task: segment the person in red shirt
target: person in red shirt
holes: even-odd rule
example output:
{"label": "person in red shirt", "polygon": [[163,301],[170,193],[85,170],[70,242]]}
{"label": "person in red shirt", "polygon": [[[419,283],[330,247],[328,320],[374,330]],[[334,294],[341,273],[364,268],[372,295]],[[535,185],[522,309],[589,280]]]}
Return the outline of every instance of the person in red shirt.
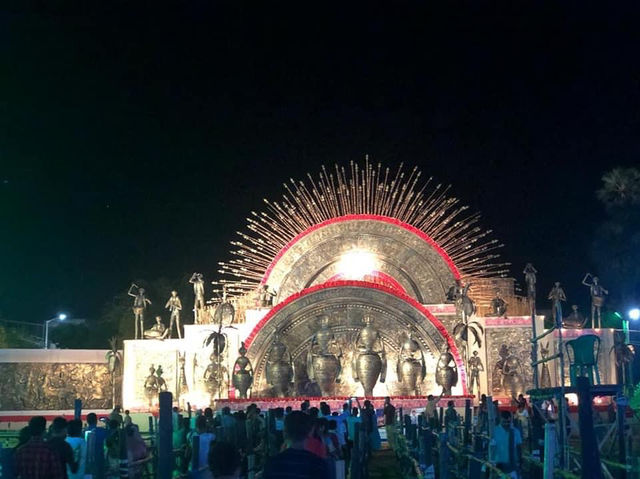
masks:
{"label": "person in red shirt", "polygon": [[311,432],[306,439],[304,444],[304,448],[308,451],[323,459],[327,459],[327,449],[324,443],[322,435],[323,433],[322,419],[318,418],[313,418],[313,420]]}
{"label": "person in red shirt", "polygon": [[29,422],[29,426],[31,433],[31,437],[27,443],[18,448],[16,452],[16,465],[17,477],[20,479],[64,479],[64,473],[61,462],[58,458],[53,450],[44,442],[43,437],[46,427],[46,419],[41,416],[34,416]]}

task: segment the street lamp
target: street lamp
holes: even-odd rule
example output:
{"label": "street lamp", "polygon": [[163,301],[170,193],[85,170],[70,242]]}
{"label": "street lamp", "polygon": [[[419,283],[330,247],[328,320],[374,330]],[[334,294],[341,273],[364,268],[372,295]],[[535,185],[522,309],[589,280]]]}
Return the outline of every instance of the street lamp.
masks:
{"label": "street lamp", "polygon": [[48,345],[49,331],[49,325],[51,322],[58,321],[63,321],[67,318],[67,314],[61,313],[56,316],[50,319],[45,321],[45,332],[44,345],[44,349],[49,349]]}
{"label": "street lamp", "polygon": [[637,321],[640,317],[640,308],[631,308],[627,313],[627,318],[623,319],[623,328],[625,336],[625,343],[630,345],[629,319],[633,321]]}

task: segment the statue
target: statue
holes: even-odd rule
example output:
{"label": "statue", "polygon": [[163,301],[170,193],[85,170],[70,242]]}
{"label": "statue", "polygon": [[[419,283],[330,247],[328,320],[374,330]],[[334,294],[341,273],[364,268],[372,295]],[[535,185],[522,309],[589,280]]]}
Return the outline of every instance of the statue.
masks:
{"label": "statue", "polygon": [[[355,352],[352,365],[353,379],[362,383],[364,390],[364,395],[368,397],[372,397],[374,387],[379,377],[381,383],[385,383],[386,373],[386,356],[381,336],[378,330],[373,327],[373,318],[366,314],[364,318],[365,327],[359,332],[355,342]],[[379,350],[375,350],[376,342],[379,346]]]}
{"label": "statue", "polygon": [[144,339],[164,339],[168,331],[162,322],[161,316],[156,316],[155,320],[156,324],[151,328],[145,331],[144,332]]}
{"label": "statue", "polygon": [[467,283],[461,290],[460,294],[458,298],[458,305],[461,310],[463,314],[463,321],[468,320],[476,311],[476,306],[472,299],[468,295],[469,290],[471,286],[471,283]]}
{"label": "statue", "polygon": [[479,372],[484,371],[484,367],[480,358],[478,351],[473,351],[472,356],[468,361],[469,368],[470,372],[469,383],[469,392],[474,395],[474,389],[477,389],[478,397],[480,394],[480,389]]}
{"label": "statue", "polygon": [[419,344],[412,336],[411,331],[401,339],[401,345],[398,357],[396,371],[399,383],[403,384],[403,390],[407,391],[411,394],[420,395],[420,384],[423,383],[426,376],[426,364],[423,352]]}
{"label": "statue", "polygon": [[161,365],[160,364],[156,370],[156,378],[158,390],[158,393],[163,392],[168,390],[168,387],[163,377],[162,379],[163,370]]}
{"label": "statue", "polygon": [[[588,273],[583,277],[582,284],[590,288],[591,304],[591,323],[593,328],[601,328],[601,309],[605,300],[605,296],[609,292],[599,284],[599,278]],[[593,281],[590,283],[586,280],[591,276]],[[596,316],[597,318],[597,324],[596,321]]]}
{"label": "statue", "polygon": [[258,298],[260,307],[264,308],[268,308],[273,306],[274,299],[276,295],[276,291],[270,291],[268,285],[264,284],[258,293]]}
{"label": "statue", "polygon": [[492,307],[491,315],[501,317],[506,317],[506,313],[508,304],[504,300],[501,296],[500,290],[496,290],[495,296],[491,301],[491,309]]}
{"label": "statue", "polygon": [[523,394],[525,389],[522,365],[522,361],[517,357],[511,354],[505,358],[502,365],[502,387],[504,392],[514,398],[516,398],[519,394]]}
{"label": "statue", "polygon": [[171,339],[174,323],[176,324],[177,331],[179,339],[182,339],[181,333],[180,314],[182,307],[181,301],[178,295],[177,296],[177,291],[173,290],[170,297],[165,305],[165,309],[169,309],[171,315],[170,318],[170,323],[168,331],[168,338]]}
{"label": "statue", "polygon": [[536,278],[537,270],[533,267],[531,263],[527,263],[523,272],[525,275],[525,281],[527,285],[527,296],[532,305],[534,304],[536,296]]}
{"label": "statue", "polygon": [[267,382],[271,385],[276,396],[281,397],[287,397],[291,388],[294,376],[294,372],[292,359],[285,345],[278,336],[278,331],[275,334],[275,340],[272,346],[266,366],[266,376]]}
{"label": "statue", "polygon": [[196,273],[194,272],[190,278],[189,282],[193,284],[195,298],[194,303],[194,322],[199,325],[202,321],[202,312],[205,306],[204,293],[204,284],[203,275],[200,273]]}
{"label": "statue", "polygon": [[[310,380],[317,382],[323,396],[334,396],[335,384],[340,382],[340,374],[342,369],[340,361],[342,354],[340,349],[337,345],[334,334],[329,326],[329,316],[323,314],[320,318],[320,327],[313,337],[307,355],[307,373]],[[338,352],[337,356],[334,352]]]}
{"label": "statue", "polygon": [[456,280],[455,284],[451,286],[448,290],[446,294],[446,301],[456,303],[460,296],[461,296],[462,290],[461,284],[460,280]]}
{"label": "statue", "polygon": [[560,326],[562,319],[562,307],[561,302],[566,301],[566,297],[564,291],[561,287],[559,282],[555,282],[554,286],[548,295],[548,299],[552,301],[552,316],[554,321],[557,326]]}
{"label": "statue", "polygon": [[112,397],[112,407],[115,407],[116,401],[116,375],[120,374],[121,371],[122,355],[117,348],[117,337],[113,337],[108,341],[111,347],[110,351],[107,352],[106,357],[109,373],[111,377]]}
{"label": "statue", "polygon": [[238,398],[245,399],[249,397],[247,391],[252,387],[253,381],[253,370],[251,362],[246,356],[247,351],[243,341],[239,350],[239,356],[234,363],[232,381],[234,387],[238,392]]}
{"label": "statue", "polygon": [[148,402],[148,406],[151,408],[154,401],[158,396],[158,392],[159,392],[157,376],[155,375],[156,369],[152,364],[149,369],[149,376],[145,379],[144,386],[145,397],[147,398]]}
{"label": "statue", "polygon": [[178,352],[179,376],[178,380],[177,397],[178,401],[181,396],[186,396],[189,392],[188,384],[187,384],[185,367],[186,363],[186,352],[182,353]]}
{"label": "statue", "polygon": [[583,316],[578,310],[578,305],[572,305],[572,311],[568,317],[564,318],[563,323],[563,327],[577,329],[585,327],[586,320]]}
{"label": "statue", "polygon": [[[148,304],[150,305],[152,301],[146,298],[144,288],[140,288],[134,283],[132,283],[127,294],[135,299],[133,307],[135,327],[135,335],[134,339],[143,339],[144,323],[144,313]],[[138,291],[135,293],[133,292],[134,288]]]}
{"label": "statue", "polygon": [[457,367],[453,355],[448,351],[441,353],[437,363],[435,378],[438,385],[442,387],[442,395],[450,396],[452,393],[452,387],[456,386],[458,381]]}
{"label": "statue", "polygon": [[210,356],[210,362],[205,371],[203,378],[212,401],[216,397],[220,398],[220,392],[226,387],[228,376],[227,370],[221,363],[221,357],[214,352]]}
{"label": "statue", "polygon": [[[540,383],[541,388],[551,388],[551,378],[547,362],[542,363],[542,367]],[[549,354],[549,345],[548,341],[545,345],[541,343],[541,353],[542,359],[547,359]]]}

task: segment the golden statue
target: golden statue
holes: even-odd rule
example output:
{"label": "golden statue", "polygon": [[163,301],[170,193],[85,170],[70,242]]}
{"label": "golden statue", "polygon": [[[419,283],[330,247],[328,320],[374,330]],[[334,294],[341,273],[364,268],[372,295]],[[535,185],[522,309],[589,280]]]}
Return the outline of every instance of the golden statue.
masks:
{"label": "golden statue", "polygon": [[[134,314],[135,330],[135,334],[134,339],[143,339],[144,323],[144,313],[148,304],[150,305],[152,301],[146,298],[144,288],[140,288],[134,283],[132,283],[127,294],[134,298],[133,310]],[[138,291],[134,293],[134,287]]]}
{"label": "golden statue", "polygon": [[[380,333],[373,325],[374,320],[369,314],[364,317],[365,327],[359,332],[355,342],[355,351],[352,367],[353,379],[362,383],[364,390],[364,395],[368,397],[373,396],[373,390],[379,378],[381,383],[385,382],[387,365],[384,345]],[[376,351],[375,347],[376,345],[380,346]]]}
{"label": "golden statue", "polygon": [[420,384],[423,383],[426,376],[426,364],[423,352],[418,342],[412,336],[411,330],[408,334],[403,334],[397,363],[396,371],[399,383],[402,385],[403,393],[410,394],[420,395]]}
{"label": "golden statue", "polygon": [[335,384],[340,382],[341,365],[340,360],[342,353],[336,341],[334,334],[329,326],[330,318],[326,315],[320,315],[320,327],[313,337],[311,343],[307,356],[307,371],[309,379],[316,382],[320,388],[323,396],[334,396]]}

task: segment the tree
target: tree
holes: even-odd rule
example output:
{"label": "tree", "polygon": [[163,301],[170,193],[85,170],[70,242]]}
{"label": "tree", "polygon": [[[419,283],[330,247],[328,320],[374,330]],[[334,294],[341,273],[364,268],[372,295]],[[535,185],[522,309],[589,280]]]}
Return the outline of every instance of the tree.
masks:
{"label": "tree", "polygon": [[624,207],[636,205],[640,204],[640,170],[633,168],[622,168],[618,167],[602,175],[603,187],[597,191],[597,197],[609,208]]}

